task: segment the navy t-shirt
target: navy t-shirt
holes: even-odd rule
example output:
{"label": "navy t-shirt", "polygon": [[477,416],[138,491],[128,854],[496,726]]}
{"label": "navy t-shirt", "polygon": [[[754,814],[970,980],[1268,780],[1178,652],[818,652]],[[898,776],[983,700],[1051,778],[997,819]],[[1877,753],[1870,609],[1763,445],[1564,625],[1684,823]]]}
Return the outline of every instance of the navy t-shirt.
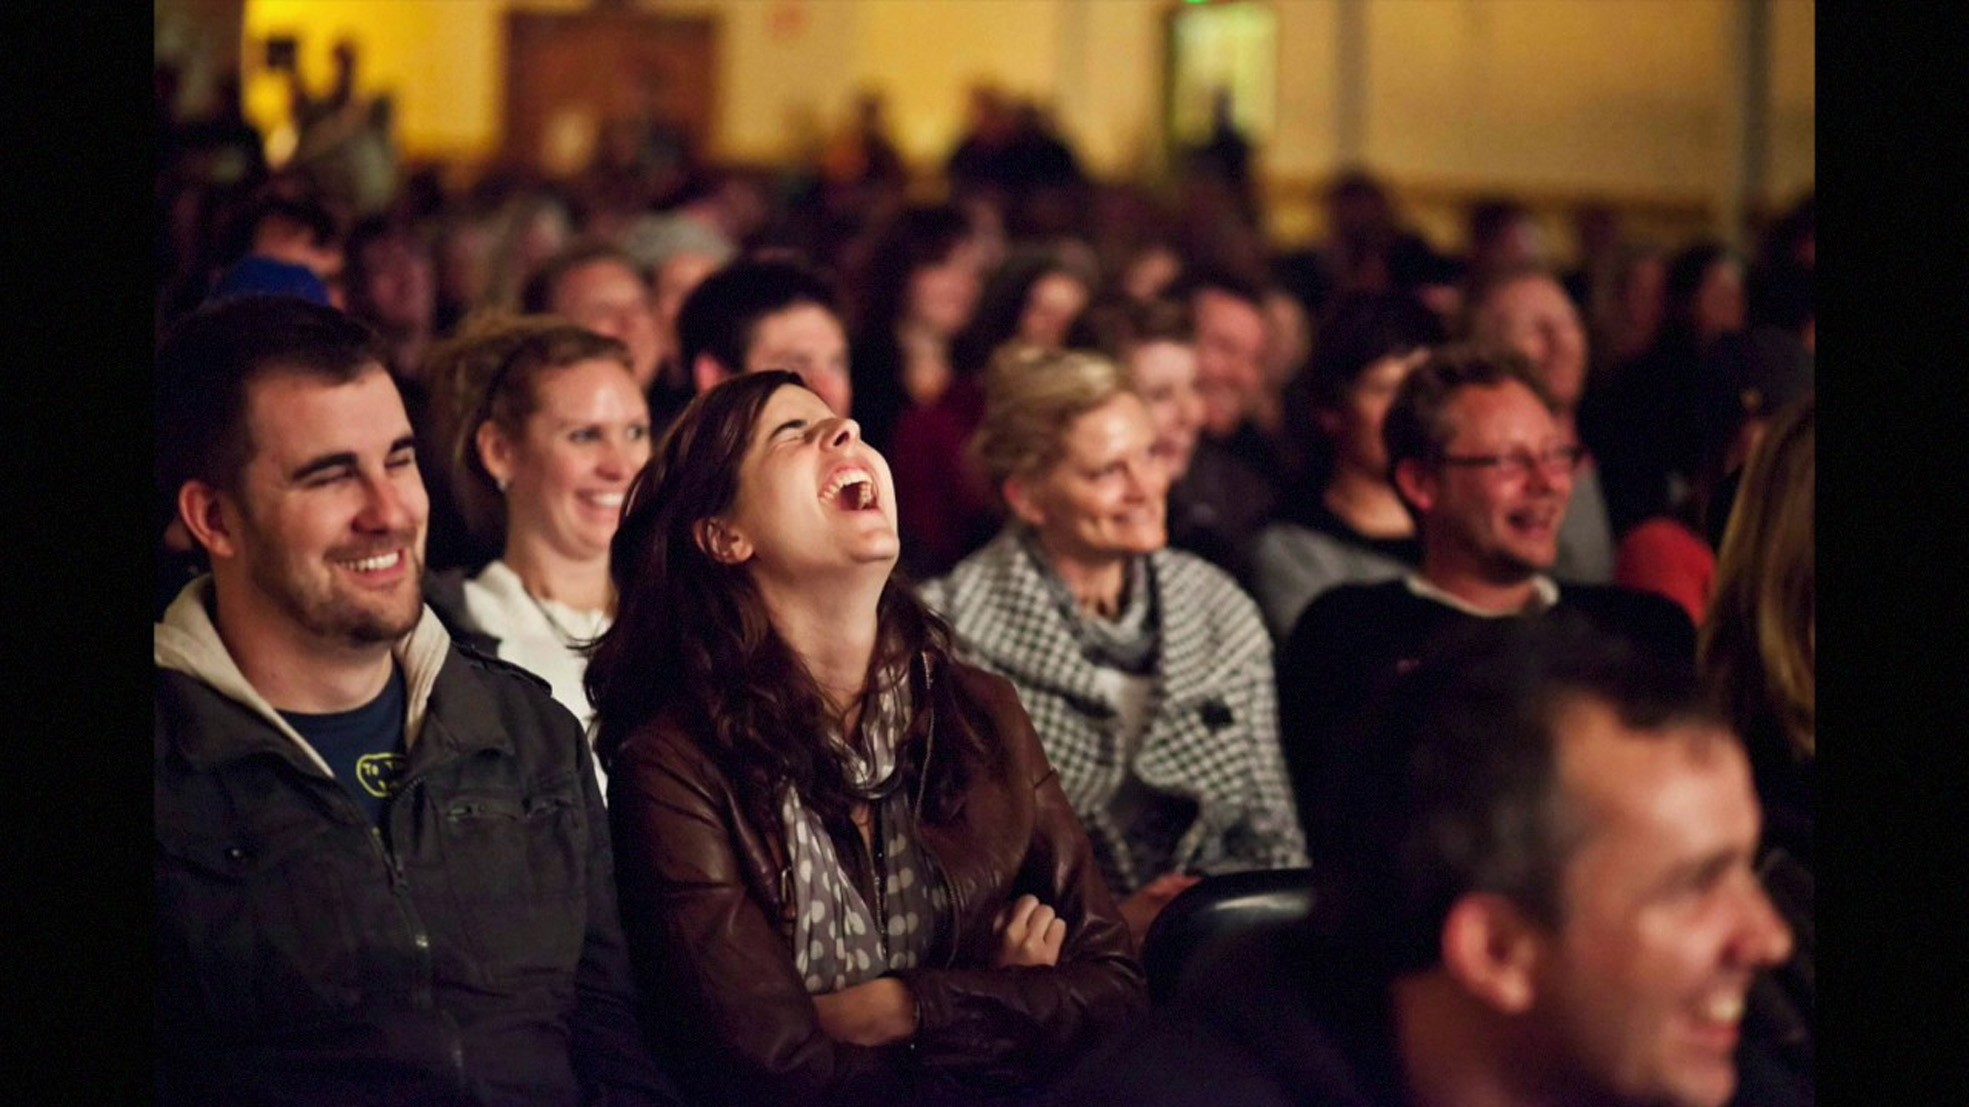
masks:
{"label": "navy t-shirt", "polygon": [[282,716],[310,743],[365,810],[373,824],[381,828],[387,799],[395,793],[407,764],[404,743],[407,698],[406,684],[401,668],[393,662],[388,682],[378,697],[366,705],[344,712],[321,714],[281,712]]}

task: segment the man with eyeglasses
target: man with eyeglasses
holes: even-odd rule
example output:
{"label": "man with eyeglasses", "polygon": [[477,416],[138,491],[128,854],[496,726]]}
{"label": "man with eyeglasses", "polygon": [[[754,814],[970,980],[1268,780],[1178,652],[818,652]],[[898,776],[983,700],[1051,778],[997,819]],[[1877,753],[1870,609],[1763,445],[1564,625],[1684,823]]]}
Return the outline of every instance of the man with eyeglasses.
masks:
{"label": "man with eyeglasses", "polygon": [[1694,627],[1679,606],[1651,594],[1608,586],[1557,583],[1551,576],[1581,452],[1557,419],[1555,403],[1528,363],[1514,352],[1448,346],[1435,352],[1404,381],[1383,423],[1391,482],[1415,519],[1423,552],[1421,570],[1397,581],[1331,588],[1305,610],[1286,641],[1277,665],[1284,751],[1314,864],[1350,862],[1335,855],[1337,798],[1361,785],[1355,773],[1372,720],[1365,717],[1372,698],[1445,633],[1480,620],[1539,616],[1557,608],[1577,609],[1592,623],[1678,665],[1694,663]]}

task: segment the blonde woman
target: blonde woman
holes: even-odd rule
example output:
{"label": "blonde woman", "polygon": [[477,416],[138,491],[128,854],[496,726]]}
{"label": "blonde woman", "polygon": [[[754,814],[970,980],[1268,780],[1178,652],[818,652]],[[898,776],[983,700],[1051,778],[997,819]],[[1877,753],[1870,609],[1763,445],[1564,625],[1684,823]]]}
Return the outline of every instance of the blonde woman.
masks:
{"label": "blonde woman", "polygon": [[628,485],[650,455],[648,408],[622,343],[551,316],[489,320],[433,351],[431,369],[448,478],[469,526],[502,553],[467,580],[461,572],[440,575],[432,582],[431,603],[455,630],[484,637],[477,643],[548,681],[556,699],[586,726],[594,716],[583,685],[587,644],[609,627],[614,607],[608,555]]}
{"label": "blonde woman", "polygon": [[1013,682],[1094,845],[1096,856],[1138,942],[1161,907],[1203,875],[1240,869],[1304,865],[1304,843],[1279,749],[1271,644],[1256,607],[1223,572],[1196,557],[1166,548],[1165,508],[1170,469],[1153,452],[1155,432],[1149,411],[1123,368],[1098,354],[1013,349],[995,358],[987,373],[985,417],[974,445],[978,461],[1009,509],[1012,521],[992,542],[924,589],[926,599],[952,622],[968,658]]}

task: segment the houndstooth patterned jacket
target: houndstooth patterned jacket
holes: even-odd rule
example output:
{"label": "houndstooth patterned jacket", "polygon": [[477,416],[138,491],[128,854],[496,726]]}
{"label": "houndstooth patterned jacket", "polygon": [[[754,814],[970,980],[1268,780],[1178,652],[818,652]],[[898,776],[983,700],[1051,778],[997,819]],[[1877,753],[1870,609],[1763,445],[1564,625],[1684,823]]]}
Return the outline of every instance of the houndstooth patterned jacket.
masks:
{"label": "houndstooth patterned jacket", "polygon": [[[1253,602],[1222,571],[1192,555],[1167,549],[1150,555],[1150,577],[1156,590],[1161,624],[1155,707],[1132,768],[1149,787],[1197,800],[1200,814],[1176,848],[1178,868],[1209,873],[1306,864],[1304,840],[1284,769],[1279,740],[1271,642]],[[1013,530],[1008,529],[946,576],[923,586],[924,599],[954,624],[966,660],[1007,677],[1015,686],[1072,805],[1102,853],[1119,898],[1160,874],[1131,872],[1130,854],[1107,808],[1128,771],[1119,756],[1116,707],[1098,691],[1095,666],[1085,658]]]}

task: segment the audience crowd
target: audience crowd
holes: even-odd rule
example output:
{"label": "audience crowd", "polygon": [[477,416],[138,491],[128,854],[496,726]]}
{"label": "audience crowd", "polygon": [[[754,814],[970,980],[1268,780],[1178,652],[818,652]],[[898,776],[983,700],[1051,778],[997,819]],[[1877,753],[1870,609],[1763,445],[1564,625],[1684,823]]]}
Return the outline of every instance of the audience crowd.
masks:
{"label": "audience crowd", "polygon": [[[1752,258],[1712,241],[1638,242],[1607,208],[1580,211],[1578,264],[1564,270],[1527,207],[1505,196],[1474,205],[1461,257],[1404,226],[1387,185],[1356,168],[1326,189],[1327,238],[1303,249],[1272,245],[1234,133],[1182,162],[1169,189],[1092,179],[1042,110],[983,89],[948,164],[912,181],[872,97],[813,167],[781,170],[609,157],[563,181],[497,168],[455,193],[438,169],[399,166],[381,106],[314,103],[296,158],[274,169],[232,102],[216,120],[178,120],[159,80],[157,208],[157,1090],[160,1103],[1812,1103],[1814,228],[1809,196],[1772,225]],[[1250,941],[1152,1009],[1140,959],[1168,905],[1248,870],[1303,870],[1316,888],[1310,917]]]}

